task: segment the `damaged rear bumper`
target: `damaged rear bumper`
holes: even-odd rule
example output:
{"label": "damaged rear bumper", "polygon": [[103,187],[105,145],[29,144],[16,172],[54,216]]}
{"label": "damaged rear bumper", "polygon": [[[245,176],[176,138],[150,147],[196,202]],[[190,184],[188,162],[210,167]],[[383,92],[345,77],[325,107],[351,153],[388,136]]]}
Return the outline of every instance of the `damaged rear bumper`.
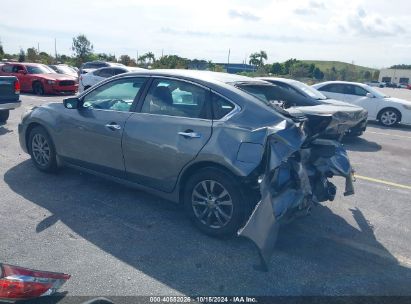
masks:
{"label": "damaged rear bumper", "polygon": [[263,269],[267,269],[270,258],[273,253],[281,221],[288,220],[303,212],[308,212],[312,206],[321,202],[334,200],[337,188],[328,180],[334,176],[342,176],[346,180],[344,196],[354,194],[352,175],[352,169],[346,152],[342,145],[337,141],[326,139],[314,139],[307,144],[303,144],[299,147],[287,145],[278,134],[268,135],[265,156],[265,168],[260,185],[261,198],[244,227],[238,231],[238,235],[248,238],[257,246]]}

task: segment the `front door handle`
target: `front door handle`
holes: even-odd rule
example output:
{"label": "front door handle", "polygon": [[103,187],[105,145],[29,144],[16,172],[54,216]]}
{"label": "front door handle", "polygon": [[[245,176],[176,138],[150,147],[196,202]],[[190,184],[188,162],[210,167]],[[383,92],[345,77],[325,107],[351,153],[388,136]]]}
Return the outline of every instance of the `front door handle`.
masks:
{"label": "front door handle", "polygon": [[201,138],[201,134],[199,133],[194,132],[191,130],[187,130],[184,132],[178,132],[178,134],[186,138]]}
{"label": "front door handle", "polygon": [[113,131],[118,130],[122,129],[121,128],[121,126],[113,122],[110,123],[105,125],[105,127],[106,127],[111,130]]}

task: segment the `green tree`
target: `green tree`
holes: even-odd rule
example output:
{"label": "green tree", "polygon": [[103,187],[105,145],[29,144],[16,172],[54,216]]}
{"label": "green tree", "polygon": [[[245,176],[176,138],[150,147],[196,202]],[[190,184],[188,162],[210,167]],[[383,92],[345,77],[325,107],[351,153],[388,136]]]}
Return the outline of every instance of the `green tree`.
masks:
{"label": "green tree", "polygon": [[27,51],[27,60],[30,62],[35,62],[37,61],[38,53],[37,55],[37,51],[33,46],[32,48],[28,48]]}
{"label": "green tree", "polygon": [[129,55],[122,55],[121,54],[120,59],[119,61],[123,64],[127,66],[129,66],[131,62],[131,59]]}
{"label": "green tree", "polygon": [[258,66],[260,64],[259,53],[252,53],[251,55],[250,53],[249,60],[249,64],[256,66]]}
{"label": "green tree", "polygon": [[83,62],[87,61],[88,57],[92,54],[93,48],[93,46],[86,36],[82,34],[81,34],[76,37],[73,37],[72,48],[74,52],[79,64],[83,63]]}
{"label": "green tree", "polygon": [[274,62],[276,63],[273,63],[271,67],[270,72],[275,75],[279,75],[282,74],[283,69],[281,64],[278,62]]}
{"label": "green tree", "polygon": [[378,81],[379,77],[379,70],[375,70],[377,71],[374,71],[372,78],[372,80],[374,80]]}
{"label": "green tree", "polygon": [[146,58],[146,60],[147,58],[150,64],[151,64],[155,62],[155,57],[154,53],[150,52],[149,52],[145,54]]}
{"label": "green tree", "polygon": [[364,71],[363,78],[368,81],[371,80],[372,76],[370,71],[366,70],[368,71]]}
{"label": "green tree", "polygon": [[310,77],[310,66],[301,62],[299,62],[297,63],[292,65],[289,69],[289,73],[292,77],[297,78]]}
{"label": "green tree", "polygon": [[3,48],[1,41],[0,42],[0,60],[2,60],[3,59],[5,54]]}
{"label": "green tree", "polygon": [[316,66],[313,72],[313,77],[318,80],[322,80],[324,77],[324,73],[317,67]]}
{"label": "green tree", "polygon": [[18,61],[20,62],[24,62],[26,59],[25,53],[23,49],[20,49],[20,51],[18,57]]}

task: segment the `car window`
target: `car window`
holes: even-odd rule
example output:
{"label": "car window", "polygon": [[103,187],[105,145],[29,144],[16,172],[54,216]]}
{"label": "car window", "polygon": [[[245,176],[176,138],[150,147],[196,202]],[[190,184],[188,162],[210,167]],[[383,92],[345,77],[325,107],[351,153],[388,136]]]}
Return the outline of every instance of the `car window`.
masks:
{"label": "car window", "polygon": [[98,109],[121,111],[129,111],[132,104],[139,91],[145,83],[145,78],[127,78],[125,79],[119,79],[105,84],[95,89],[88,94],[83,98],[83,107],[87,108]]}
{"label": "car window", "polygon": [[113,72],[114,71],[110,68],[102,68],[98,70],[93,72],[94,75],[101,77],[106,78],[110,77],[114,75]]}
{"label": "car window", "polygon": [[37,65],[39,66],[26,66],[28,74],[47,74],[56,73],[53,70],[48,67],[41,65]]}
{"label": "car window", "polygon": [[351,95],[362,96],[366,96],[368,92],[364,89],[358,86],[354,85],[346,85],[345,88],[345,93]]}
{"label": "car window", "polygon": [[279,82],[276,82],[275,84],[292,93],[300,95],[304,97],[306,97],[306,95],[305,95],[291,86],[290,85]]}
{"label": "car window", "polygon": [[324,91],[334,93],[344,94],[344,85],[340,84],[329,84],[319,88],[318,90],[320,91]]}
{"label": "car window", "polygon": [[115,75],[122,74],[127,72],[127,70],[120,68],[112,68],[112,70],[114,74]]}
{"label": "car window", "polygon": [[281,106],[285,108],[296,106],[314,106],[322,103],[312,98],[306,97],[299,94],[294,93],[292,90],[288,90],[274,84],[270,85],[254,84],[242,84],[240,83],[235,86],[256,97],[260,100],[264,101],[264,103],[274,103]]}
{"label": "car window", "polygon": [[8,65],[4,65],[2,69],[4,72],[8,73],[12,73],[13,67],[14,66]]}
{"label": "car window", "polygon": [[144,101],[141,112],[146,113],[195,118],[206,118],[207,116],[206,102],[209,95],[209,91],[192,84],[182,81],[163,79],[158,79],[153,82]]}
{"label": "car window", "polygon": [[21,70],[25,70],[24,69],[22,66],[18,65],[14,65],[12,68],[12,73],[17,73]]}
{"label": "car window", "polygon": [[216,94],[212,94],[212,105],[213,119],[217,120],[222,118],[232,111],[234,109],[234,105],[233,104],[222,97]]}

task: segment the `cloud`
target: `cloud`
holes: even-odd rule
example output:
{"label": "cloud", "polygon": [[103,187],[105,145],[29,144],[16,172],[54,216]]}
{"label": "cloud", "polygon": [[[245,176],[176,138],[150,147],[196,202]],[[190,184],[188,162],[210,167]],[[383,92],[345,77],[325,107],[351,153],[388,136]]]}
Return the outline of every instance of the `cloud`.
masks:
{"label": "cloud", "polygon": [[260,17],[250,13],[250,12],[234,10],[235,9],[232,9],[228,11],[228,13],[229,17],[234,19],[237,18],[247,21],[254,21],[252,22],[258,21],[261,19]]}
{"label": "cloud", "polygon": [[316,14],[318,10],[322,10],[325,9],[325,5],[323,2],[311,1],[310,1],[307,6],[294,9],[294,13],[300,15],[312,15]]}
{"label": "cloud", "polygon": [[360,7],[353,13],[349,14],[346,18],[345,25],[340,25],[342,28],[360,36],[370,37],[374,38],[377,37],[381,37],[394,36],[405,33],[405,29],[399,25],[391,19],[387,18],[383,19],[378,15],[374,14],[368,14],[364,8]]}

